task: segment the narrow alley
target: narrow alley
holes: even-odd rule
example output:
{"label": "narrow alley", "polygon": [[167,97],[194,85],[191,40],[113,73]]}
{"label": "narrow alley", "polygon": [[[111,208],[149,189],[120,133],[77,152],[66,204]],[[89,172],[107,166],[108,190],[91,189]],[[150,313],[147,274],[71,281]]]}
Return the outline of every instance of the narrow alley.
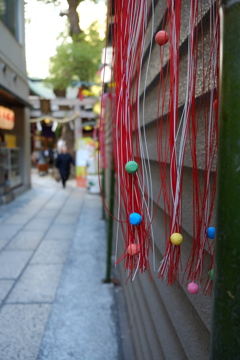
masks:
{"label": "narrow alley", "polygon": [[117,313],[114,301],[114,290],[112,284],[104,284],[106,247],[105,223],[101,218],[101,199],[99,195],[88,194],[85,189],[75,188],[75,180],[70,180],[65,190],[50,177],[41,178],[36,174],[32,175],[32,189],[16,199],[11,204],[0,207],[0,298],[1,302],[0,321],[0,360],[18,359],[23,360],[62,360],[73,359],[89,360],[120,359],[121,350],[118,342]]}

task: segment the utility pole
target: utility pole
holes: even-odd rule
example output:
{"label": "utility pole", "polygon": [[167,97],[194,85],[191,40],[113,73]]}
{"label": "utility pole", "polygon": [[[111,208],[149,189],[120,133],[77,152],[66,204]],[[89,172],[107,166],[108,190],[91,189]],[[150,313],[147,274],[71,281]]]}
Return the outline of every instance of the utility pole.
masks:
{"label": "utility pole", "polygon": [[209,360],[235,360],[240,359],[240,0],[221,0],[221,49],[220,82],[219,123],[218,180],[217,217],[216,260],[215,259],[214,280],[213,314],[210,353]]}

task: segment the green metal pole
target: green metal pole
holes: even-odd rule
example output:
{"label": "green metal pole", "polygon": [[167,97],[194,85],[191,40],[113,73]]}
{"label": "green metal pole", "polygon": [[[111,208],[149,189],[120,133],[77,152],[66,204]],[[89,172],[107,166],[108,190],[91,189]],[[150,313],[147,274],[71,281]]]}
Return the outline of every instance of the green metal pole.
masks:
{"label": "green metal pole", "polygon": [[219,136],[218,171],[218,193],[217,216],[216,259],[215,263],[214,276],[213,310],[210,355],[210,360],[235,360],[240,359],[240,0],[225,0],[221,2],[221,58],[220,93]]}
{"label": "green metal pole", "polygon": [[[102,172],[102,183],[101,181],[102,195],[104,202],[105,200],[105,169],[103,169]],[[106,218],[105,213],[105,209],[103,201],[102,204],[102,219],[105,220]]]}
{"label": "green metal pole", "polygon": [[[109,215],[108,222],[108,233],[107,252],[107,256],[106,273],[105,283],[110,283],[111,281],[111,265],[112,245],[113,225],[113,220],[112,216]],[[115,173],[114,169],[111,170],[110,195],[110,203],[109,208],[110,214],[113,214],[114,210],[114,198],[115,178]]]}

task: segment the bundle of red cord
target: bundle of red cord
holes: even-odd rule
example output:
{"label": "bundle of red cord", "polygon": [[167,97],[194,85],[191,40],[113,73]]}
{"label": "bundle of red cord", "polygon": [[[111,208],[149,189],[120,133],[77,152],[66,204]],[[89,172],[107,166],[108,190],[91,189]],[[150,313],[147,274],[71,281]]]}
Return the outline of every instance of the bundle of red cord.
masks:
{"label": "bundle of red cord", "polygon": [[[137,2],[134,0],[115,2],[115,21],[113,41],[113,53],[115,92],[117,101],[116,108],[116,115],[113,119],[113,146],[116,174],[116,188],[118,208],[118,218],[120,222],[125,241],[123,253],[116,262],[124,260],[126,269],[129,270],[129,275],[132,279],[137,271],[142,272],[149,268],[149,261],[151,218],[149,206],[148,191],[149,184],[146,175],[146,165],[141,159],[142,151],[141,146],[139,97],[140,93],[139,84],[141,76],[141,68],[144,46],[144,40],[147,27],[148,5],[148,1],[144,0]],[[138,169],[136,173],[128,173],[125,169],[126,163],[134,160],[138,163]],[[130,214],[137,213],[142,217],[142,221],[136,225],[130,224]],[[130,244],[136,244],[140,250],[135,254],[129,253],[128,249]]]}
{"label": "bundle of red cord", "polygon": [[[218,100],[219,70],[219,27],[218,2],[211,0],[208,12],[204,8],[201,1],[190,0],[188,31],[181,26],[181,12],[184,0],[166,0],[166,4],[161,22],[163,32],[156,36],[157,43],[152,29],[150,45],[146,47],[146,39],[150,16],[154,16],[154,2],[147,0],[115,1],[115,15],[113,41],[113,80],[115,87],[116,113],[112,120],[113,142],[113,150],[117,182],[116,189],[118,232],[120,226],[124,239],[124,250],[116,262],[124,261],[132,280],[137,272],[143,272],[150,267],[149,256],[150,250],[154,250],[154,241],[152,231],[152,223],[160,198],[163,200],[165,221],[165,239],[166,249],[159,268],[159,277],[171,284],[180,279],[180,274],[190,282],[202,282],[204,262],[207,258],[208,271],[212,269],[214,261],[213,253],[215,241],[207,237],[207,228],[212,225],[212,219],[216,190],[216,163],[218,112],[216,104]],[[159,46],[159,72],[158,105],[156,109],[156,139],[161,185],[157,199],[153,199],[152,178],[145,129],[145,114],[146,80],[148,75],[151,52],[154,46]],[[192,248],[184,270],[181,266],[181,244],[172,241],[172,233],[181,238],[182,233],[182,218],[184,175],[185,168],[192,172]],[[138,171],[130,174],[124,169],[127,162],[135,160],[138,164]],[[138,213],[143,220],[137,225],[131,225],[129,218],[132,213]],[[181,69],[181,56],[187,47],[187,70]],[[204,293],[211,293],[211,279],[207,277]],[[205,17],[209,17],[209,30],[203,22]],[[143,59],[147,56],[148,60],[143,74]],[[180,78],[184,78],[185,71],[185,86],[180,82]],[[136,251],[128,251],[132,243]],[[209,47],[205,48],[206,36]]]}

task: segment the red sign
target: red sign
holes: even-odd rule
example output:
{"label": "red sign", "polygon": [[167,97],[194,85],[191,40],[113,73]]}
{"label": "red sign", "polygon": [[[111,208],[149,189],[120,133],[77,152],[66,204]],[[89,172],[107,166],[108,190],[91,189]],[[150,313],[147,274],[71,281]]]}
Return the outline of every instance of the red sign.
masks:
{"label": "red sign", "polygon": [[14,112],[11,110],[2,106],[0,106],[0,128],[4,129],[11,130],[14,128],[15,116]]}

